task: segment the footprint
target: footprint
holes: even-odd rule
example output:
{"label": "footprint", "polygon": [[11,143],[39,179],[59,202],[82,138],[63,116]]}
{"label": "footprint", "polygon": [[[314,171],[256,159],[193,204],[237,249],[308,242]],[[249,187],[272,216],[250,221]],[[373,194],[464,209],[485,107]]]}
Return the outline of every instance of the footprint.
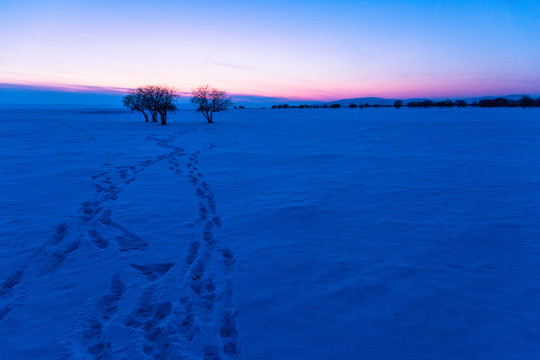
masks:
{"label": "footprint", "polygon": [[186,260],[187,264],[190,265],[193,263],[197,256],[199,249],[200,245],[199,242],[196,241],[191,243]]}
{"label": "footprint", "polygon": [[115,238],[118,244],[118,250],[121,252],[125,252],[131,250],[138,250],[147,246],[149,244],[136,235],[128,232],[127,232],[122,235],[117,235]]}
{"label": "footprint", "polygon": [[137,307],[127,318],[124,323],[126,327],[127,326],[133,328],[140,328],[151,316],[153,308],[153,304],[155,300],[156,290],[154,286],[150,286],[144,290],[137,303]]}
{"label": "footprint", "polygon": [[16,306],[15,304],[12,304],[5,306],[2,308],[0,308],[0,321],[12,311]]}
{"label": "footprint", "polygon": [[104,325],[103,321],[110,319],[117,310],[119,301],[126,290],[125,286],[117,273],[111,279],[109,293],[101,297],[97,300],[93,311],[82,328],[82,342],[88,353],[98,359],[108,359],[112,358],[111,349],[111,343],[107,341],[104,332]]}
{"label": "footprint", "polygon": [[20,281],[24,272],[25,268],[19,268],[10,273],[6,280],[4,281],[0,287],[0,296],[2,296],[12,291],[13,289]]}
{"label": "footprint", "polygon": [[225,273],[226,275],[230,275],[234,271],[235,259],[233,254],[231,250],[227,248],[223,248],[219,250],[222,256],[224,265],[225,267]]}
{"label": "footprint", "polygon": [[210,221],[208,221],[205,226],[205,228],[203,234],[203,239],[210,244],[213,244],[214,240],[213,235],[213,223]]}
{"label": "footprint", "polygon": [[205,271],[205,267],[200,259],[191,270],[190,272],[189,281],[189,285],[192,291],[197,294],[201,293],[201,292],[203,288],[203,281],[202,277]]}
{"label": "footprint", "polygon": [[96,201],[87,201],[82,204],[81,209],[82,213],[82,217],[87,220],[90,220],[96,216],[101,210],[100,203]]}
{"label": "footprint", "polygon": [[62,223],[57,226],[51,238],[50,244],[53,246],[57,245],[59,243],[64,239],[67,234],[67,225],[66,223]]}
{"label": "footprint", "polygon": [[[94,180],[102,176],[107,174],[106,170],[105,172],[103,172],[99,174],[92,176],[93,181]],[[103,165],[107,165],[109,164],[105,164]]]}
{"label": "footprint", "polygon": [[103,319],[109,319],[113,313],[115,313],[118,307],[118,303],[120,299],[127,289],[121,280],[119,275],[115,274],[111,279],[109,293],[105,295],[98,300],[97,307]]}
{"label": "footprint", "polygon": [[145,265],[139,265],[131,263],[129,265],[140,272],[144,276],[149,280],[154,280],[161,277],[169,271],[174,265],[174,263],[153,264]]}
{"label": "footprint", "polygon": [[220,336],[223,342],[223,353],[229,356],[235,356],[238,352],[238,339],[239,335],[238,331],[236,327],[236,312],[225,311],[221,321]]}
{"label": "footprint", "polygon": [[108,241],[100,234],[95,230],[90,230],[89,229],[88,234],[90,237],[93,244],[97,247],[101,249],[105,249],[108,245]]}
{"label": "footprint", "polygon": [[79,239],[77,239],[67,245],[63,250],[59,250],[55,251],[48,256],[49,257],[46,263],[38,273],[38,277],[50,274],[56,271],[64,261],[67,257],[70,254],[79,248],[81,243]]}
{"label": "footprint", "polygon": [[214,346],[205,346],[204,349],[204,360],[220,360],[220,359],[217,348]]}

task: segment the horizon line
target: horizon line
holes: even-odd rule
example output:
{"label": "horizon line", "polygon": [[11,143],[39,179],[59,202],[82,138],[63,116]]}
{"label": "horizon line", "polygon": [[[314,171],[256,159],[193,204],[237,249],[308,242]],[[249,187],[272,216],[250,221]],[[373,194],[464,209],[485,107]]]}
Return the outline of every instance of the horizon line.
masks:
{"label": "horizon line", "polygon": [[[69,93],[121,96],[126,94],[131,88],[115,86],[103,86],[78,84],[55,82],[27,82],[23,81],[19,82],[10,82],[0,81],[0,89],[6,89]],[[509,94],[503,95],[499,94],[495,95],[491,94],[471,96],[469,95],[455,96],[457,95],[432,97],[426,96],[402,97],[383,97],[379,95],[369,95],[365,96],[345,97],[330,99],[325,99],[316,97],[310,98],[294,96],[276,96],[264,95],[255,93],[251,94],[245,93],[235,93],[227,92],[232,98],[244,98],[240,101],[248,102],[266,99],[268,100],[272,99],[276,101],[295,101],[300,102],[304,101],[329,102],[333,102],[369,98],[384,100],[405,100],[428,99],[438,100],[449,99],[468,99],[488,97],[496,97],[529,96],[535,97],[540,96],[540,94],[520,93]],[[184,91],[172,86],[180,97],[187,97],[191,96],[191,91]]]}

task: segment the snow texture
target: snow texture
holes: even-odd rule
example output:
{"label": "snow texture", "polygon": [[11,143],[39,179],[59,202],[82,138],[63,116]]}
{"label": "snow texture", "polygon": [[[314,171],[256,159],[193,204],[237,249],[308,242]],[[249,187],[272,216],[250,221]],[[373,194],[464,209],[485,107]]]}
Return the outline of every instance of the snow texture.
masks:
{"label": "snow texture", "polygon": [[540,140],[540,112],[536,109],[366,109],[242,110],[219,113],[211,126],[197,112],[181,111],[169,119],[169,127],[144,122],[142,116],[117,110],[10,108],[0,112],[0,359],[392,359],[535,359],[540,353]]}

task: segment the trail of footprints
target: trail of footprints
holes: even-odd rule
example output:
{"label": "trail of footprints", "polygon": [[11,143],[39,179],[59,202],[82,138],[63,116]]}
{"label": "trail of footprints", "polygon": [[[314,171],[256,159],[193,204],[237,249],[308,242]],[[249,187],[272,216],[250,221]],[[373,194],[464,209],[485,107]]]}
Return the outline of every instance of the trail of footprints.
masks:
{"label": "trail of footprints", "polygon": [[[215,227],[221,225],[213,194],[197,167],[199,151],[190,155],[188,165],[188,178],[195,187],[195,192],[199,200],[199,214],[193,233],[195,240],[189,244],[187,254],[183,262],[183,271],[172,271],[161,277],[157,276],[143,291],[134,310],[129,314],[124,324],[141,334],[144,339],[143,353],[149,358],[158,359],[181,358],[182,354],[200,354],[203,359],[240,359],[239,335],[236,324],[236,313],[233,301],[232,277],[234,270],[234,256],[230,250],[218,244],[214,233]],[[183,168],[174,156],[169,161],[169,169],[176,174],[182,174]],[[132,265],[148,278],[149,269]],[[170,142],[162,141],[159,145],[174,149]],[[211,144],[204,151],[214,148],[216,144]],[[171,290],[174,286],[178,288],[177,292],[173,290],[171,295]],[[153,273],[159,273],[156,267]]]}
{"label": "trail of footprints", "polygon": [[[189,353],[189,358],[216,359],[241,359],[232,283],[235,261],[233,253],[216,239],[215,230],[221,223],[213,193],[198,168],[200,151],[190,154],[188,165],[180,163],[179,158],[186,155],[183,149],[172,143],[180,134],[165,139],[151,138],[160,146],[167,148],[171,152],[140,162],[134,166],[120,166],[93,176],[95,197],[81,205],[78,218],[74,221],[57,225],[51,237],[33,252],[26,262],[12,271],[0,285],[0,321],[18,306],[23,306],[26,289],[44,277],[52,276],[69,256],[80,248],[83,241],[87,241],[98,250],[104,251],[109,249],[113,239],[117,252],[126,254],[135,251],[143,251],[149,244],[114,220],[106,204],[116,200],[123,189],[136,179],[137,174],[146,168],[166,159],[169,164],[169,170],[176,175],[185,174],[193,186],[199,202],[198,207],[199,214],[193,230],[193,241],[188,245],[186,257],[176,263],[148,264],[138,264],[127,261],[126,266],[139,273],[146,283],[133,310],[124,309],[124,317],[117,314],[120,301],[127,289],[119,274],[112,275],[108,293],[91,301],[70,339],[62,345],[58,358],[67,359],[77,357],[75,350],[82,346],[90,357],[96,359],[115,359],[121,355],[114,353],[114,345],[108,337],[108,327],[113,323],[119,323],[132,331],[132,335],[142,337],[142,354],[149,359],[180,359]],[[103,235],[99,229],[104,227],[115,232],[115,237]],[[202,151],[212,150],[216,145],[212,143]]]}
{"label": "trail of footprints", "polygon": [[32,288],[32,284],[54,274],[66,259],[79,248],[84,240],[89,240],[95,246],[101,249],[106,249],[110,242],[96,230],[96,221],[116,229],[118,233],[115,239],[119,251],[138,250],[148,245],[134,234],[110,219],[111,210],[104,210],[108,203],[117,199],[123,188],[135,180],[137,174],[149,166],[153,165],[171,156],[176,156],[183,151],[179,148],[169,154],[160,155],[154,158],[142,161],[134,166],[119,166],[111,170],[103,172],[92,177],[95,194],[93,199],[82,203],[77,217],[69,222],[63,222],[57,225],[52,235],[31,253],[25,261],[11,272],[4,281],[0,283],[0,321],[18,306],[23,306],[27,289]]}

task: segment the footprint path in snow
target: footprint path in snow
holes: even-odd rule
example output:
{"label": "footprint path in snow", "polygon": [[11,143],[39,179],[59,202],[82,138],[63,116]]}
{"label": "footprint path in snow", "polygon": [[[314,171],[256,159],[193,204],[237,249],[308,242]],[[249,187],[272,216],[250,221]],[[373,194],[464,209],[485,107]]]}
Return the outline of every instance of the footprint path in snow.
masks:
{"label": "footprint path in snow", "polygon": [[86,311],[88,315],[80,328],[76,334],[78,341],[85,349],[87,353],[97,359],[114,359],[111,343],[107,338],[105,331],[106,322],[117,312],[119,302],[122,296],[126,292],[126,288],[121,280],[119,275],[116,274],[111,278],[109,292],[105,295],[94,299],[90,309]]}
{"label": "footprint path in snow", "polygon": [[[110,219],[111,211],[105,209],[110,202],[118,199],[120,192],[129,184],[136,179],[136,175],[148,167],[168,158],[181,156],[184,151],[180,148],[175,148],[168,154],[164,154],[140,162],[135,165],[119,166],[113,169],[92,176],[95,193],[93,199],[83,202],[74,220],[57,225],[52,235],[32,252],[23,263],[10,272],[4,281],[0,283],[0,321],[17,307],[23,306],[26,293],[45,277],[52,276],[69,256],[79,249],[83,240],[89,240],[96,248],[104,249],[109,245],[109,241],[96,230],[96,220],[115,229],[119,233],[115,238],[119,251],[139,250],[148,244],[122,226]],[[168,139],[171,140],[186,133],[181,131]]]}
{"label": "footprint path in snow", "polygon": [[[188,176],[195,189],[199,202],[199,216],[198,225],[202,240],[196,241],[191,244],[186,261],[188,268],[187,280],[192,294],[191,298],[194,307],[198,314],[205,314],[209,316],[200,316],[201,323],[210,330],[206,333],[212,333],[211,327],[218,327],[221,342],[221,352],[210,340],[204,347],[204,357],[208,359],[219,359],[221,353],[228,358],[236,359],[240,358],[240,348],[238,342],[239,335],[236,324],[236,313],[233,301],[233,295],[232,278],[235,260],[232,251],[219,243],[214,235],[214,229],[222,224],[217,212],[216,203],[212,191],[197,167],[200,151],[190,154],[190,162],[186,165],[190,169]],[[220,262],[221,268],[221,274],[212,273],[212,262]],[[212,143],[204,151],[213,149],[216,145]],[[221,283],[218,289],[215,283]]]}
{"label": "footprint path in snow", "polygon": [[[191,154],[187,165],[189,181],[193,184],[198,201],[199,216],[195,222],[192,236],[194,240],[189,244],[183,270],[178,266],[156,281],[152,281],[144,288],[135,308],[127,317],[124,324],[140,334],[143,339],[143,353],[150,359],[168,359],[179,358],[186,354],[205,359],[241,359],[239,336],[236,324],[236,312],[233,300],[232,278],[234,271],[234,256],[231,250],[219,244],[214,233],[216,227],[221,225],[213,193],[197,166],[201,150]],[[170,157],[169,168],[174,174],[182,174],[185,170],[176,157]],[[168,141],[159,140],[157,144],[174,150],[175,146]],[[136,267],[148,280],[152,280],[153,276],[148,277],[149,268]],[[213,149],[216,144],[211,144],[204,151]]]}
{"label": "footprint path in snow", "polygon": [[[168,148],[170,152],[132,165],[120,166],[92,177],[95,194],[93,199],[82,203],[78,216],[74,221],[59,224],[50,238],[34,251],[25,263],[12,271],[0,286],[0,321],[18,306],[23,306],[26,292],[45,277],[52,277],[65,261],[86,242],[99,251],[111,251],[111,238],[119,255],[144,250],[149,244],[124,226],[113,220],[109,204],[117,199],[122,190],[136,179],[137,173],[163,160],[168,160],[171,173],[178,175],[186,173],[199,201],[198,207],[199,213],[192,234],[194,241],[189,244],[186,257],[180,261],[158,264],[140,264],[131,262],[124,255],[122,266],[138,273],[140,277],[139,283],[144,285],[138,300],[132,309],[118,310],[121,298],[127,290],[118,273],[111,278],[109,291],[104,295],[96,297],[85,306],[83,314],[68,333],[67,340],[61,341],[59,358],[75,358],[82,348],[93,359],[113,359],[123,355],[115,353],[111,333],[113,326],[120,324],[131,331],[130,336],[142,339],[142,355],[150,359],[171,359],[184,358],[188,353],[190,358],[217,359],[240,359],[239,334],[237,330],[232,281],[235,261],[233,253],[216,239],[215,229],[221,225],[214,196],[198,167],[200,151],[191,153],[187,164],[181,164],[179,158],[186,155],[183,149],[172,144],[179,134],[163,139],[148,137],[160,146]],[[202,151],[212,150],[216,145],[212,143]]]}

